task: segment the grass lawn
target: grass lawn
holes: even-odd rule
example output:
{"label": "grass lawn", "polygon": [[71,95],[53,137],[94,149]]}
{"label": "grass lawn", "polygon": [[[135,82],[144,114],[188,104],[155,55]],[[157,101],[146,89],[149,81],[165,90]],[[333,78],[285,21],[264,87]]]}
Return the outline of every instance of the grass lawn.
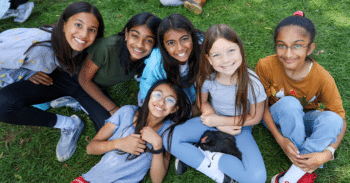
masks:
{"label": "grass lawn", "polygon": [[[192,13],[180,6],[176,7],[163,7],[158,0],[91,0],[90,2],[100,10],[106,23],[105,36],[119,32],[130,18],[135,14],[146,11],[151,12],[162,18],[173,13],[179,13],[189,18],[195,27],[204,31],[212,25],[222,23],[228,24],[236,31],[243,41],[247,60],[250,66],[254,68],[259,59],[274,53],[273,30],[282,19],[293,14],[297,10],[302,10],[315,24],[317,33],[315,41],[316,47],[312,57],[330,72],[336,82],[343,101],[344,108],[349,117],[350,111],[350,53],[350,0],[340,0],[336,1],[324,0],[297,1],[267,0],[209,0],[204,7],[203,14],[199,16]],[[73,157],[67,161],[62,163],[56,160],[55,149],[60,136],[60,130],[50,128],[26,126],[18,126],[0,123],[0,182],[69,182],[89,170],[100,160],[101,156],[87,155],[85,148],[96,133],[92,121],[81,111],[76,113],[71,108],[63,107],[49,110],[51,112],[69,116],[75,113],[84,121],[86,126],[79,140],[77,149]],[[64,9],[73,0],[34,0],[35,7],[29,19],[21,24],[13,22],[13,18],[0,20],[0,32],[11,28],[22,27],[38,27],[44,24],[55,23]],[[258,144],[264,159],[269,183],[272,176],[290,167],[291,163],[268,130],[260,124],[253,128],[253,134]],[[348,129],[344,138],[337,151],[337,159],[325,164],[323,169],[316,170],[318,176],[316,183],[337,182],[350,183],[350,134]],[[137,104],[136,95],[138,91],[138,84],[134,79],[110,88],[111,94],[118,105]],[[169,171],[163,182],[214,182],[204,175],[192,169],[180,176],[176,176],[174,172],[174,156],[170,165]],[[148,174],[143,182],[151,182]],[[350,127],[350,120],[347,116],[347,123]]]}

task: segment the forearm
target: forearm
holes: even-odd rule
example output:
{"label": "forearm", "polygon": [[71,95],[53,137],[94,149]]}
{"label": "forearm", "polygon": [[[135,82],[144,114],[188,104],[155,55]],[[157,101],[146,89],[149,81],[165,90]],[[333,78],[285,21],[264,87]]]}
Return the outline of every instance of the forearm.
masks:
{"label": "forearm", "polygon": [[109,111],[113,110],[116,106],[116,104],[107,97],[96,84],[92,81],[85,81],[79,78],[79,82],[83,89],[95,100],[101,105],[108,111]]}
{"label": "forearm", "polygon": [[110,141],[94,140],[90,141],[86,149],[87,150],[87,154],[100,155],[113,150],[118,149],[119,149],[118,145],[121,141],[121,139],[117,139]]}
{"label": "forearm", "polygon": [[274,137],[278,144],[280,141],[283,137],[283,136],[279,131],[277,128],[277,127],[274,121],[272,116],[271,115],[269,108],[267,104],[268,102],[268,100],[267,99],[264,112],[263,117],[263,119],[266,125]]}
{"label": "forearm", "polygon": [[161,183],[166,175],[168,169],[170,157],[170,154],[166,153],[165,157],[163,153],[159,153],[161,154],[153,154],[152,162],[150,171],[150,175],[152,182],[153,183]]}
{"label": "forearm", "polygon": [[211,105],[210,106],[209,102],[205,101],[207,102],[202,102],[202,103],[201,107],[199,104],[200,110],[202,113],[203,114],[215,114],[215,112]]}

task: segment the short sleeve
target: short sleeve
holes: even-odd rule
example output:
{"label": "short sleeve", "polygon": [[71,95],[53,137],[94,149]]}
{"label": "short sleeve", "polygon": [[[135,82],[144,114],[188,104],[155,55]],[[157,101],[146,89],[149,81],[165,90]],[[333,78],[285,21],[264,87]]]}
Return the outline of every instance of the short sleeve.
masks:
{"label": "short sleeve", "polygon": [[90,56],[90,60],[91,60],[99,67],[101,67],[106,59],[108,58],[108,52],[106,42],[103,40],[107,38],[101,38],[97,40],[87,49],[87,51]]}
{"label": "short sleeve", "polygon": [[203,93],[208,93],[210,88],[210,86],[212,82],[213,81],[211,81],[207,79],[208,80],[205,80],[202,86],[201,91]]}
{"label": "short sleeve", "polygon": [[[271,82],[269,78],[273,76],[269,76],[268,62],[271,57],[267,57],[260,60],[259,61],[255,69],[255,71],[259,78],[263,86],[264,86],[267,97],[269,97],[273,94],[272,93],[270,88],[272,84],[269,82]],[[270,71],[271,73],[271,70]]]}
{"label": "short sleeve", "polygon": [[[264,87],[260,81],[259,78],[253,71],[249,70],[250,76],[250,80],[251,78],[253,90],[252,91],[251,86],[248,91],[248,99],[251,104],[259,103],[265,100],[266,100],[267,96]],[[256,101],[254,100],[253,91],[254,91]]]}

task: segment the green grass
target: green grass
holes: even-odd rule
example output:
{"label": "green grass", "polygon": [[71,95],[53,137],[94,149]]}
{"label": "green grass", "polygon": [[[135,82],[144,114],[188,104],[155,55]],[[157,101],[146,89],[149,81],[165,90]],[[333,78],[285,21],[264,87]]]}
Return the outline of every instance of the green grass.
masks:
{"label": "green grass", "polygon": [[[341,0],[337,1],[327,0],[291,1],[253,0],[240,1],[226,0],[209,0],[204,7],[203,14],[199,16],[192,13],[180,6],[176,7],[163,7],[158,0],[92,0],[91,3],[98,7],[102,14],[106,25],[105,36],[119,32],[130,17],[140,12],[146,11],[151,12],[162,18],[172,13],[179,13],[188,17],[197,28],[204,31],[213,24],[224,23],[229,25],[236,31],[243,41],[247,60],[249,65],[254,68],[259,59],[274,53],[273,44],[273,30],[282,19],[293,14],[297,10],[302,10],[315,24],[317,33],[316,38],[316,48],[312,57],[332,74],[336,82],[343,101],[344,110],[350,114],[350,53],[350,0]],[[79,111],[77,115],[85,122],[86,126],[78,142],[78,146],[75,155],[66,162],[61,163],[56,160],[55,149],[60,135],[59,130],[41,127],[18,126],[0,123],[0,182],[69,182],[89,170],[100,160],[101,156],[87,155],[85,148],[88,143],[85,139],[91,140],[95,134],[94,125],[84,112]],[[289,167],[291,164],[269,131],[260,124],[253,128],[253,134],[262,153],[267,170],[268,183],[272,176]],[[27,21],[21,24],[13,22],[13,18],[0,21],[0,32],[14,27],[38,27],[44,24],[55,23],[66,6],[73,1],[59,0],[35,0],[35,7],[31,16]],[[325,168],[316,170],[318,177],[315,181],[319,183],[334,182],[340,182],[345,183],[350,182],[350,162],[349,158],[350,136],[348,129],[344,138],[337,151],[338,156],[336,160],[325,164]],[[137,81],[131,80],[113,87],[109,90],[118,105],[137,104],[136,96],[138,89]],[[174,175],[174,158],[172,158],[169,171],[164,182],[214,182],[202,174],[192,169],[180,176]],[[75,112],[69,108],[64,107],[56,109],[50,109],[51,112],[69,116]],[[151,182],[148,174],[143,182]],[[350,127],[350,121],[347,116],[347,123]]]}

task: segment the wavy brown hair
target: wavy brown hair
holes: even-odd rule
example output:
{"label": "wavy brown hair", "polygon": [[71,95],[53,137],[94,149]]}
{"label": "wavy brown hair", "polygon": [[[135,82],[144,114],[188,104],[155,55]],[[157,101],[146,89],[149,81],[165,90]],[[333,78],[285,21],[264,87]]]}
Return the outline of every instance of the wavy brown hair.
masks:
{"label": "wavy brown hair", "polygon": [[223,24],[213,25],[206,31],[202,45],[201,59],[200,64],[199,72],[196,79],[196,89],[199,102],[199,108],[201,108],[201,91],[204,81],[208,79],[212,80],[215,79],[210,77],[211,74],[215,72],[207,57],[212,46],[217,39],[222,38],[237,44],[239,46],[242,57],[242,63],[236,72],[238,77],[238,81],[237,79],[238,86],[236,94],[235,107],[235,114],[242,114],[240,120],[239,125],[243,125],[246,120],[247,115],[249,106],[248,97],[248,88],[250,88],[253,95],[254,100],[256,101],[256,97],[254,93],[254,89],[252,85],[252,81],[249,77],[249,75],[255,77],[254,75],[250,74],[248,70],[248,66],[245,60],[245,55],[242,42],[238,35],[232,28],[227,25]]}

